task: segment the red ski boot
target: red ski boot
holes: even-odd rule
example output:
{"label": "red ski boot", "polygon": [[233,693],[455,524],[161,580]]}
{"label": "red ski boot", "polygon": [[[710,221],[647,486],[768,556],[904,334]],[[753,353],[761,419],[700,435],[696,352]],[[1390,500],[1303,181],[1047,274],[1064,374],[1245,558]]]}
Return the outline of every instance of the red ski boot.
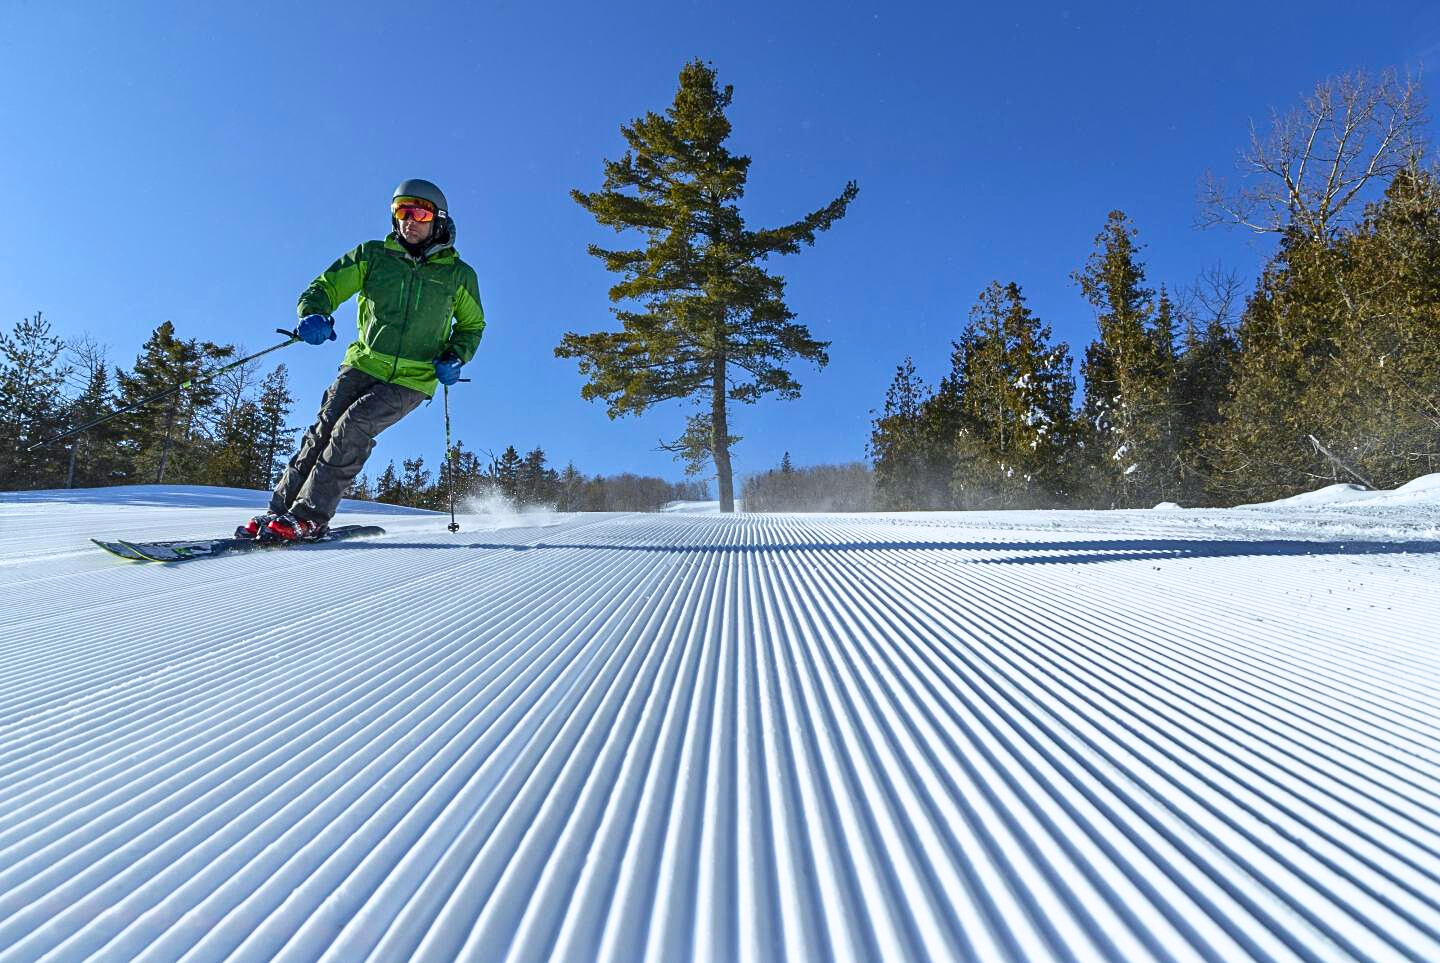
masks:
{"label": "red ski boot", "polygon": [[235,537],[241,539],[247,538],[252,539],[262,538],[262,533],[269,521],[277,516],[270,513],[265,513],[251,518],[247,523],[238,527],[235,532]]}
{"label": "red ski boot", "polygon": [[284,513],[271,518],[265,526],[263,537],[273,538],[288,541],[314,540],[322,536],[329,529],[326,524],[298,518],[290,513]]}

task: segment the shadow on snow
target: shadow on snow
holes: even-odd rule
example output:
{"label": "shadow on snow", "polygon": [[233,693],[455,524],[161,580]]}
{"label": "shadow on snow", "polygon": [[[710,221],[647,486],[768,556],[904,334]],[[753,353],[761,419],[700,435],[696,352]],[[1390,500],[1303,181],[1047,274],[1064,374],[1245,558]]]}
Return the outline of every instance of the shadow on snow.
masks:
{"label": "shadow on snow", "polygon": [[1440,553],[1440,541],[1368,542],[1364,541],[1117,539],[1107,540],[1032,542],[1025,541],[971,542],[901,541],[858,542],[772,543],[737,545],[715,544],[629,544],[541,542],[525,544],[489,543],[430,543],[385,541],[336,544],[335,549],[413,548],[418,549],[464,549],[503,552],[523,552],[563,550],[685,554],[732,554],[754,556],[767,554],[909,552],[1010,554],[1005,557],[984,557],[956,559],[967,564],[1063,564],[1178,559],[1249,557],[1427,555]]}

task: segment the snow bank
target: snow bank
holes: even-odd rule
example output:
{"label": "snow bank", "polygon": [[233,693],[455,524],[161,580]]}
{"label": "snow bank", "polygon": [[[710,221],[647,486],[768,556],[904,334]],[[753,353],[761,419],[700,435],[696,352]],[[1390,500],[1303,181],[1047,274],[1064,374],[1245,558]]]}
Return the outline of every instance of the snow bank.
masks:
{"label": "snow bank", "polygon": [[1345,505],[1361,506],[1374,505],[1394,506],[1413,505],[1440,505],[1440,472],[1419,477],[1391,491],[1373,491],[1356,484],[1334,484],[1316,490],[1269,502],[1243,505],[1239,508],[1266,508]]}

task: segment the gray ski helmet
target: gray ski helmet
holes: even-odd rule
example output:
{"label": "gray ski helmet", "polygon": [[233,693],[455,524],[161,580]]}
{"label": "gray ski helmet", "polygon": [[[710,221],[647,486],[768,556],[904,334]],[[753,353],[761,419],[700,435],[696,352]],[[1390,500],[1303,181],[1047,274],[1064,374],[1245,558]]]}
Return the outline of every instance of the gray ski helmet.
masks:
{"label": "gray ski helmet", "polygon": [[441,217],[448,217],[448,204],[445,196],[438,186],[428,180],[420,179],[407,179],[400,183],[392,196],[392,204],[394,199],[404,196],[417,197],[430,202],[436,206],[437,215]]}

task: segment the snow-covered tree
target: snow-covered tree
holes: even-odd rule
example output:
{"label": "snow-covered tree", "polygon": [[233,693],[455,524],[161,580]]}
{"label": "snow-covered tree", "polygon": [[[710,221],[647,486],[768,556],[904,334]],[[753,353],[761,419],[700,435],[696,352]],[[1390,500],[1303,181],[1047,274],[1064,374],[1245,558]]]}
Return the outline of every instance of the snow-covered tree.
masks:
{"label": "snow-covered tree", "polygon": [[1052,343],[1050,329],[1030,311],[1017,284],[992,283],[982,294],[959,341],[953,346],[951,384],[956,386],[960,425],[951,443],[956,454],[951,483],[956,502],[966,508],[1047,507],[1061,502],[1066,497],[1073,430],[1070,408],[1075,386],[1066,345]]}

